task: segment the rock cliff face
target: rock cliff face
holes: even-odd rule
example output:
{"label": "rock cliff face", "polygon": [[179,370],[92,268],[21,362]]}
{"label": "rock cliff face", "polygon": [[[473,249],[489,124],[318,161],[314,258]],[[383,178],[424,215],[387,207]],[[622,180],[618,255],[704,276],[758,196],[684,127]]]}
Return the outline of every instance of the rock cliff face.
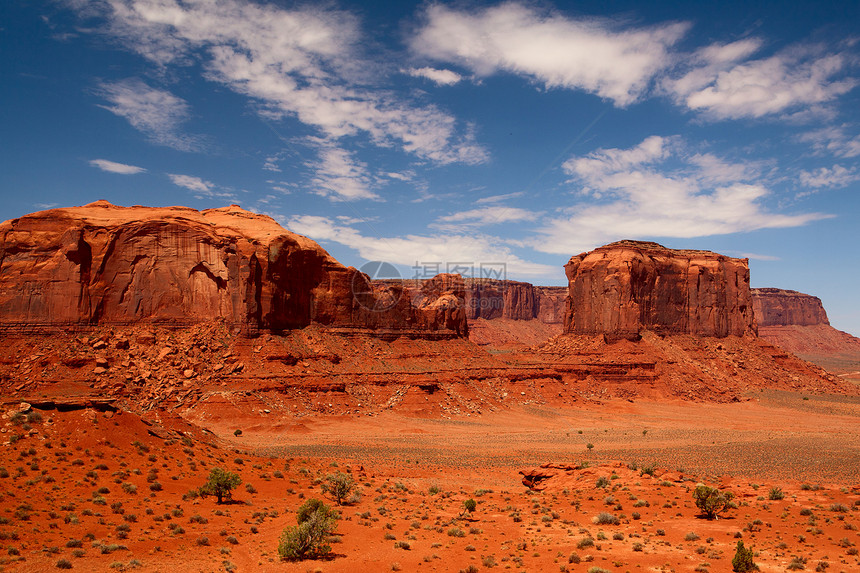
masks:
{"label": "rock cliff face", "polygon": [[467,315],[470,320],[482,318],[489,320],[500,318],[518,320],[530,320],[537,319],[547,324],[563,323],[563,309],[567,291],[566,287],[540,287],[524,282],[488,279],[466,279],[466,302]]}
{"label": "rock cliff face", "polygon": [[792,325],[805,326],[822,324],[826,325],[830,324],[820,298],[802,293],[796,291],[771,288],[759,288],[751,290],[753,308],[758,325],[762,327],[767,326],[788,326]]}
{"label": "rock cliff face", "polygon": [[286,230],[269,217],[253,214],[236,206],[200,211],[188,208],[116,207],[103,200],[86,206],[42,211],[0,224],[0,328],[15,329],[67,325],[125,324],[143,322],[184,325],[219,319],[246,332],[300,328],[313,323],[344,329],[360,330],[386,336],[402,334],[431,338],[466,336],[465,313],[445,290],[438,291],[445,301],[430,300],[419,310],[398,286],[374,285],[365,274],[340,264],[315,242]]}
{"label": "rock cliff face", "polygon": [[565,316],[565,307],[568,291],[567,287],[553,287],[535,286],[538,293],[539,306],[537,318],[542,322],[548,324],[554,324],[563,325]]}
{"label": "rock cliff face", "polygon": [[608,338],[637,339],[641,330],[650,330],[662,334],[692,334],[717,337],[745,334],[756,330],[749,285],[749,269],[747,259],[736,259],[705,251],[668,249],[656,243],[635,241],[620,241],[571,258],[564,268],[569,282],[564,331],[579,334],[603,334]]}

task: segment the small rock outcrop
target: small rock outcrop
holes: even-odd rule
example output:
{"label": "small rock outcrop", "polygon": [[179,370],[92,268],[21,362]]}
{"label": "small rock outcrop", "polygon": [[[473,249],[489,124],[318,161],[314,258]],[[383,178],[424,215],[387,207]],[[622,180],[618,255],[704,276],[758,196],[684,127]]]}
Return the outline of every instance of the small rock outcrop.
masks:
{"label": "small rock outcrop", "polygon": [[[183,207],[156,208],[115,206],[103,200],[82,207],[60,208],[31,214],[0,224],[0,327],[8,330],[75,325],[131,324],[145,322],[180,326],[220,319],[250,335],[260,330],[277,331],[305,327],[312,323],[387,336],[406,335],[430,338],[466,336],[465,312],[453,312],[449,295],[442,301],[430,300],[419,310],[399,286],[377,285],[356,269],[341,265],[314,241],[286,230],[269,217],[251,213],[236,206],[200,211]],[[440,297],[451,294],[440,290]]]}
{"label": "small rock outcrop", "polygon": [[756,330],[749,284],[748,260],[732,258],[707,251],[669,249],[653,242],[633,241],[619,241],[573,257],[564,267],[569,282],[564,329],[567,333],[594,335],[602,334],[609,339],[638,339],[640,331],[649,330],[662,334],[691,334],[716,337],[739,336]]}
{"label": "small rock outcrop", "polygon": [[751,289],[753,308],[758,325],[762,327],[769,326],[788,326],[792,325],[805,326],[817,325],[821,324],[826,325],[830,324],[821,300],[817,297],[791,290],[786,290],[774,288],[757,288]]}

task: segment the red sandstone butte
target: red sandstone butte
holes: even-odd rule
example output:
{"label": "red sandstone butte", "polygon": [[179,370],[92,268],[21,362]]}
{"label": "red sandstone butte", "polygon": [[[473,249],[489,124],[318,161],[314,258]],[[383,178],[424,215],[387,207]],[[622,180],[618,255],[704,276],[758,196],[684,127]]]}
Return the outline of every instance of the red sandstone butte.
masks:
{"label": "red sandstone butte", "polygon": [[570,258],[565,269],[569,283],[564,332],[593,335],[602,334],[611,339],[620,338],[637,339],[641,330],[648,330],[663,334],[690,334],[715,337],[740,336],[756,330],[750,291],[748,260],[732,258],[708,251],[668,249],[656,243],[637,241],[619,241]]}
{"label": "red sandstone butte", "polygon": [[486,279],[466,279],[466,305],[468,318],[472,320],[480,318],[490,320],[500,318],[516,320],[539,320],[547,324],[562,323],[564,314],[564,304],[567,294],[566,287],[547,287],[535,286],[529,283],[508,280]]}
{"label": "red sandstone butte", "polygon": [[82,207],[60,208],[31,214],[0,224],[0,326],[8,330],[71,325],[128,324],[140,322],[185,325],[219,319],[250,334],[261,329],[275,331],[303,327],[312,323],[382,336],[405,334],[426,338],[446,338],[466,335],[465,315],[452,310],[460,301],[425,301],[425,308],[417,309],[399,286],[374,285],[365,274],[339,263],[314,241],[284,229],[270,217],[251,213],[236,206],[200,211],[183,207],[121,207],[98,201]]}
{"label": "red sandstone butte", "polygon": [[791,290],[785,290],[774,288],[757,288],[751,290],[753,307],[758,326],[786,326],[793,325],[806,326],[822,324],[826,325],[830,324],[820,298]]}

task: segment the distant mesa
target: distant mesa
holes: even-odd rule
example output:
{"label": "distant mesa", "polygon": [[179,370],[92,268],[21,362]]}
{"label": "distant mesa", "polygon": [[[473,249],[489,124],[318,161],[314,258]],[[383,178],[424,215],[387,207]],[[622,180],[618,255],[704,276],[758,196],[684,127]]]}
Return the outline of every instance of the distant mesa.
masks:
{"label": "distant mesa", "polygon": [[830,324],[821,300],[817,297],[791,290],[786,290],[774,288],[752,288],[753,306],[759,326],[783,326],[794,325],[805,326],[822,324],[826,325]]}
{"label": "distant mesa", "polygon": [[546,324],[561,324],[564,319],[564,308],[567,291],[566,287],[556,287],[536,286],[526,282],[490,279],[472,278],[466,280],[466,303],[467,315],[470,320],[485,319],[538,320]]}
{"label": "distant mesa", "polygon": [[653,242],[624,240],[572,257],[565,267],[569,285],[564,330],[568,333],[593,335],[602,334],[609,338],[636,340],[643,329],[662,334],[689,334],[712,337],[740,336],[756,333],[756,328],[749,285],[750,279],[747,259],[737,259],[707,251],[669,249]]}
{"label": "distant mesa", "polygon": [[821,300],[817,297],[791,290],[772,288],[758,288],[752,290],[754,308],[759,326],[760,337],[804,359],[814,363],[832,372],[847,376],[860,383],[860,339],[831,326]]}
{"label": "distant mesa", "polygon": [[199,211],[184,207],[119,207],[102,200],[84,206],[46,210],[0,224],[0,327],[9,330],[71,325],[131,324],[145,321],[174,327],[219,319],[246,333],[292,329],[316,323],[347,333],[371,333],[377,336],[437,338],[467,337],[463,283],[441,281],[419,308],[395,285],[378,285],[354,268],[342,266],[314,241],[284,229],[270,217],[251,213],[237,206]]}

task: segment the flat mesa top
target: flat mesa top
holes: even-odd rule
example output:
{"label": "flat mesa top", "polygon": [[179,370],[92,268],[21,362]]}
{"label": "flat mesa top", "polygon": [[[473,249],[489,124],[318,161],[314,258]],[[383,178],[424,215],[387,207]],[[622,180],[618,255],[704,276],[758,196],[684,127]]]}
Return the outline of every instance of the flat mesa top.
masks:
{"label": "flat mesa top", "polygon": [[591,253],[608,251],[611,250],[628,249],[638,250],[644,252],[659,252],[663,254],[682,256],[699,256],[716,257],[726,259],[733,258],[712,251],[692,249],[672,249],[652,241],[645,241],[624,239],[597,248],[593,250],[579,255],[581,257]]}
{"label": "flat mesa top", "polygon": [[271,217],[247,211],[236,205],[199,211],[192,208],[179,206],[161,207],[150,207],[137,205],[129,207],[114,205],[105,200],[99,200],[83,206],[58,208],[33,213],[2,223],[0,227],[9,226],[48,229],[54,226],[60,227],[67,226],[70,221],[79,221],[89,226],[111,228],[134,223],[159,221],[172,222],[184,222],[208,227],[218,234],[230,236],[240,236],[263,242],[279,236],[289,236],[304,246],[319,248],[314,242],[304,236],[293,233],[283,227]]}

